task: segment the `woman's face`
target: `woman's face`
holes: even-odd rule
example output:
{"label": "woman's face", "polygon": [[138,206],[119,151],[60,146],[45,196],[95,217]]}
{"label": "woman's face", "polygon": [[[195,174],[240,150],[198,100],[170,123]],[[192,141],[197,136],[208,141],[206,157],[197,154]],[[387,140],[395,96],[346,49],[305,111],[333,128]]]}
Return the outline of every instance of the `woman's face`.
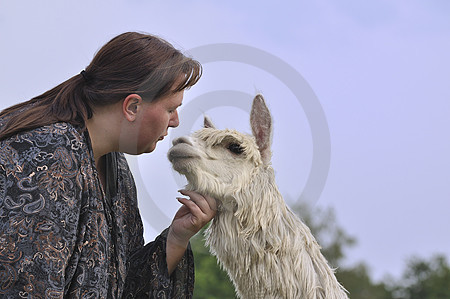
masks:
{"label": "woman's face", "polygon": [[[131,154],[151,153],[156,147],[157,142],[163,140],[168,133],[168,129],[171,127],[173,128],[179,126],[179,121],[177,109],[182,103],[184,91],[180,91],[164,97],[154,102],[142,102],[140,109],[141,109],[135,121],[133,132],[129,135],[136,135],[134,136],[126,136],[125,140],[133,142],[133,138],[136,145],[135,151],[129,152]],[[127,148],[132,144],[122,144]]]}

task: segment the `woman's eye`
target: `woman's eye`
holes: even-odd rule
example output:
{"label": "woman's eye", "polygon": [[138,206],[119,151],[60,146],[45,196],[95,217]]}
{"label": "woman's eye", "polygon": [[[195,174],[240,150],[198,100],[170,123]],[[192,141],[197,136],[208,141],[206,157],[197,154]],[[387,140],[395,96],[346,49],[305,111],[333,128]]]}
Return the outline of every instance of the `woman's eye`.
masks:
{"label": "woman's eye", "polygon": [[240,144],[234,143],[230,143],[227,147],[227,149],[236,154],[242,154],[244,150],[243,149]]}

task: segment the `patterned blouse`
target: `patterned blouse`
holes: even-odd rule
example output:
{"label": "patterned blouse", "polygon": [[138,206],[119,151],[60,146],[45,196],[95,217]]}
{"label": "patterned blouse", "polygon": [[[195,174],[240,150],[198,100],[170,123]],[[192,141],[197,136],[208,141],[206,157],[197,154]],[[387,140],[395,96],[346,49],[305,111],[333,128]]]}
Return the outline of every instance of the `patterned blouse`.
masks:
{"label": "patterned blouse", "polygon": [[152,242],[144,246],[142,221],[138,210],[135,184],[124,155],[120,153],[107,154],[106,188],[104,192],[98,176],[87,130],[83,133],[72,125],[65,123],[57,123],[21,133],[10,138],[0,141],[0,297],[5,298],[192,298],[194,277],[193,254],[189,248],[173,274],[169,278],[165,254],[166,230]]}

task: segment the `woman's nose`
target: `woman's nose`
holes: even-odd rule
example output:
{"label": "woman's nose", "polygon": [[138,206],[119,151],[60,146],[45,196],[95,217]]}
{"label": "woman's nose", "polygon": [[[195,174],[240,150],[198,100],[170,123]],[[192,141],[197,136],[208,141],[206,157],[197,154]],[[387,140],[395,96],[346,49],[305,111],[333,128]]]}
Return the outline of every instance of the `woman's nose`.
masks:
{"label": "woman's nose", "polygon": [[174,127],[174,128],[179,126],[179,120],[178,113],[179,112],[175,111],[172,116],[172,117],[169,122],[169,127]]}

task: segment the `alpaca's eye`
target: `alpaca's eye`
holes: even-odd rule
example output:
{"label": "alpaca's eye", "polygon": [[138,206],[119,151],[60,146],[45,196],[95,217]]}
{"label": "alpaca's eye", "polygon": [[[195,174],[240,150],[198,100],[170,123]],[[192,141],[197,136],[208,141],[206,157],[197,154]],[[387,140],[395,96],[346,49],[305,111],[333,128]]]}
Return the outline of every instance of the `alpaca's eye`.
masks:
{"label": "alpaca's eye", "polygon": [[243,149],[239,144],[235,143],[230,143],[227,148],[227,149],[236,154],[241,154],[243,153]]}

